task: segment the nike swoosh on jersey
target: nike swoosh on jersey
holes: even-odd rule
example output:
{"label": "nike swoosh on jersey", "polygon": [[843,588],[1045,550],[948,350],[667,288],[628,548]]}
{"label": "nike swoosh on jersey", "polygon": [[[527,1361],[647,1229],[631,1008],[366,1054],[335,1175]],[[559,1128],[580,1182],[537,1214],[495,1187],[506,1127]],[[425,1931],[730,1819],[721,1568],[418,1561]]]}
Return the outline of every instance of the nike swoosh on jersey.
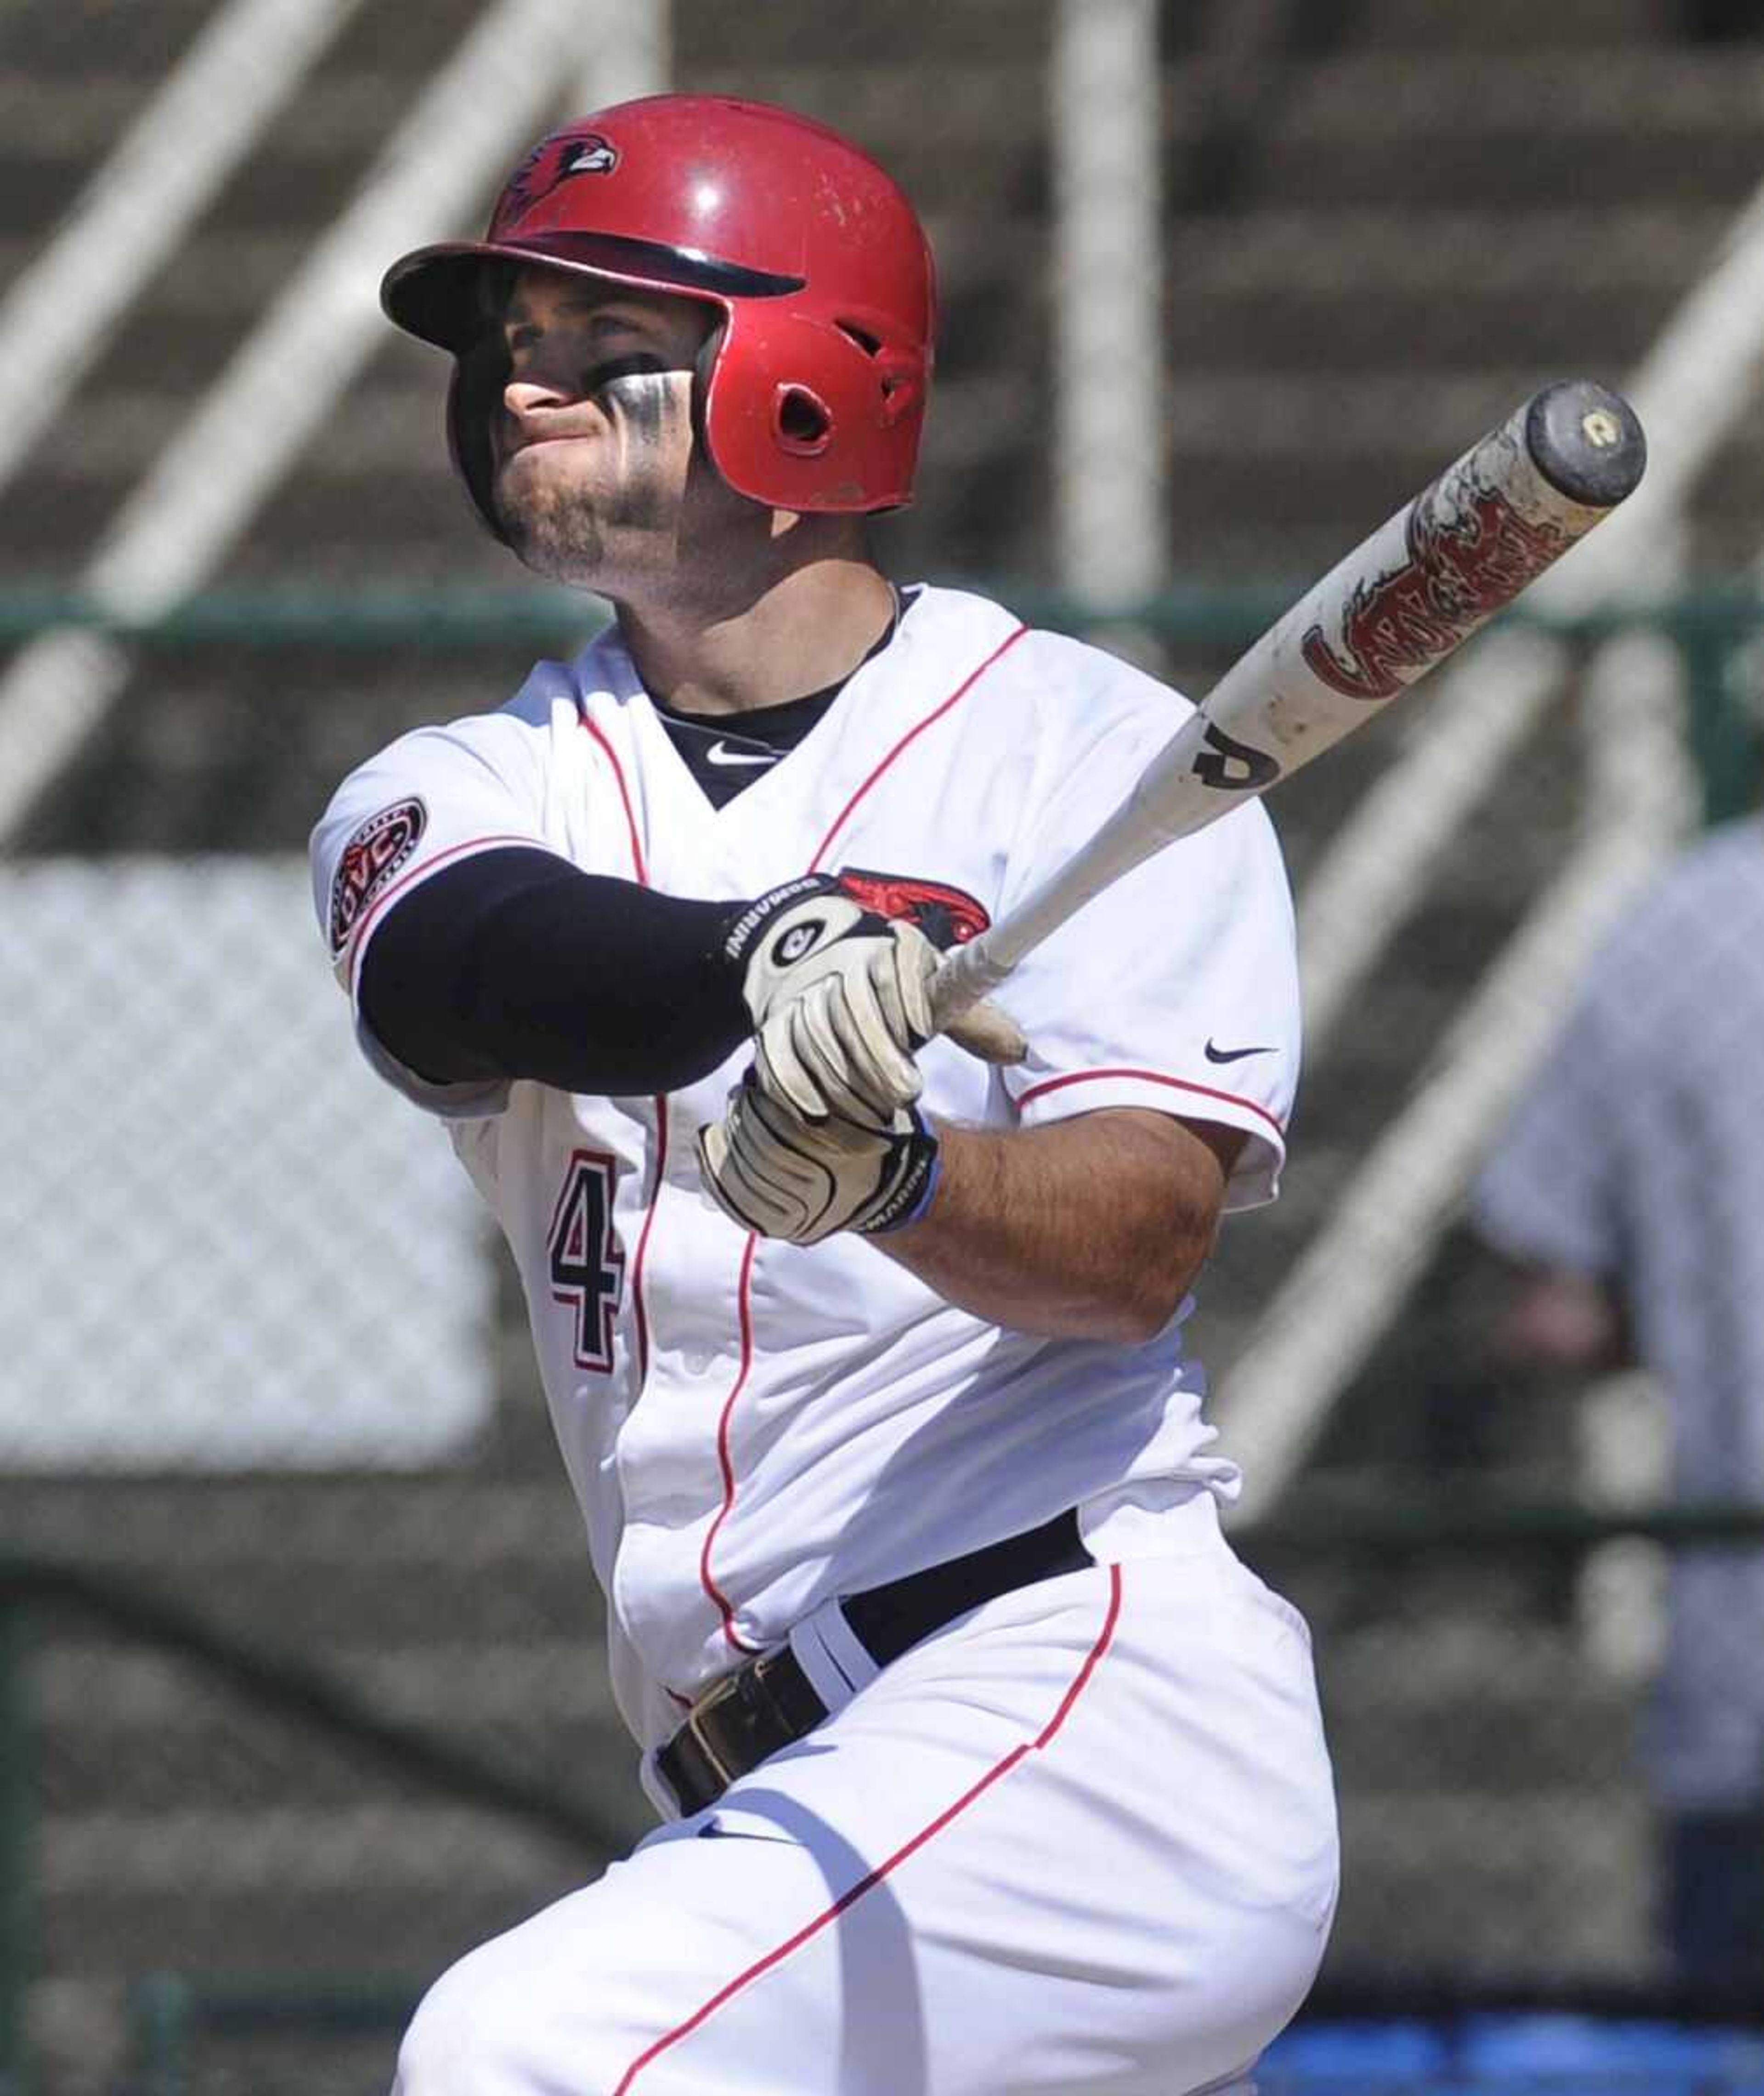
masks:
{"label": "nike swoosh on jersey", "polygon": [[1251,1056],[1273,1052],[1271,1046],[1254,1046],[1228,1050],[1218,1049],[1209,1037],[1203,1048],[1207,1060],[1215,1064],[1226,1064]]}
{"label": "nike swoosh on jersey", "polygon": [[748,753],[729,749],[720,739],[709,746],[705,754],[711,765],[725,767],[748,766],[769,766],[777,762],[779,753]]}

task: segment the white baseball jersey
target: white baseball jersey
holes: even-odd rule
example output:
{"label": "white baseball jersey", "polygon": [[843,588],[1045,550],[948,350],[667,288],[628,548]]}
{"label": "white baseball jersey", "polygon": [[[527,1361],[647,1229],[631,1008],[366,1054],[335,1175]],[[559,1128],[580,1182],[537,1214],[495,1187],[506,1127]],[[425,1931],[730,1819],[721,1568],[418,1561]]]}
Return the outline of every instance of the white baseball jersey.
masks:
{"label": "white baseball jersey", "polygon": [[[779,1644],[823,1601],[948,1559],[1078,1505],[1087,1537],[1118,1508],[1197,1487],[1229,1498],[1238,1474],[1210,1448],[1199,1366],[1184,1352],[1182,1318],[1137,1347],[1020,1334],[954,1308],[871,1244],[848,1234],[806,1249],[745,1235],[700,1190],[693,1137],[720,1112],[747,1052],[692,1088],[663,1097],[575,1097],[534,1082],[437,1088],[395,1063],[357,1020],[361,1045],[381,1074],[445,1122],[519,1263],[553,1421],[608,1598],[614,1692],[636,1739],[652,1749],[678,1725],[682,1703],[746,1654]],[[661,724],[614,627],[570,663],[543,662],[500,712],[408,734],[347,779],[314,833],[315,893],[342,982],[353,989],[376,928],[417,883],[466,855],[518,844],[682,897],[745,899],[811,870],[864,878],[884,909],[932,898],[966,935],[999,915],[1089,836],[1185,712],[1169,689],[1099,651],[1023,625],[976,596],[926,588],[804,741],[722,810],[712,810]],[[1102,1107],[1137,1107],[1229,1124],[1248,1136],[1228,1195],[1240,1207],[1273,1194],[1298,1064],[1298,1009],[1290,906],[1276,842],[1260,806],[1246,806],[1124,878],[1024,962],[1000,996],[1032,1043],[1027,1063],[993,1071],[940,1040],[921,1053],[928,1113],[995,1129],[1028,1126]]]}
{"label": "white baseball jersey", "polygon": [[[357,1020],[365,1051],[393,1085],[443,1117],[518,1260],[555,1426],[609,1602],[613,1679],[658,1806],[673,1810],[653,1760],[693,1693],[752,1652],[788,1643],[830,1715],[584,1888],[462,1959],[431,1989],[404,2040],[394,2096],[1252,2096],[1252,2062],[1305,1996],[1326,1941],[1337,1888],[1334,1799],[1303,1622],[1229,1552],[1217,1518],[1238,1474],[1212,1447],[1183,1318],[1141,1346],[1029,1337],[955,1309],[871,1244],[849,1234],[806,1249],[748,1236],[701,1193],[693,1142],[744,1068],[745,1048],[704,1081],[665,1097],[576,1097],[534,1082],[436,1087],[400,1067]],[[614,631],[570,664],[543,663],[502,712],[406,736],[346,781],[315,835],[316,894],[346,986],[400,896],[462,856],[515,844],[683,897],[742,902],[811,870],[838,872],[881,910],[927,910],[959,938],[993,920],[1086,839],[1181,719],[1182,701],[1128,666],[963,593],[926,589],[801,742],[714,810],[649,701]],[[930,1114],[1006,1130],[1103,1107],[1137,1107],[1226,1124],[1247,1136],[1229,1194],[1239,1207],[1273,1195],[1297,1068],[1297,1001],[1290,902],[1268,823],[1249,805],[1129,875],[1025,961],[1001,994],[1033,1045],[1024,1066],[998,1072],[937,1040],[920,1055]],[[1094,1564],[997,1596],[877,1670],[839,1600],[1076,1509]]]}

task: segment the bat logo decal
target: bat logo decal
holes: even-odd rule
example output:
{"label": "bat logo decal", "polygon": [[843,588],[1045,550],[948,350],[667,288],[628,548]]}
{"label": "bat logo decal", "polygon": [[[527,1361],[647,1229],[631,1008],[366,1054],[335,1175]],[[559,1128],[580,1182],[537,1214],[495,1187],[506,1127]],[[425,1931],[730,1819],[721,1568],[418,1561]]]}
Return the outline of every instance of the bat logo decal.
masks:
{"label": "bat logo decal", "polygon": [[1236,740],[1209,720],[1204,735],[1205,751],[1196,755],[1190,767],[1192,775],[1203,784],[1221,791],[1260,791],[1271,784],[1281,774],[1280,764],[1266,753]]}
{"label": "bat logo decal", "polygon": [[1345,696],[1374,702],[1388,699],[1512,598],[1565,549],[1567,537],[1552,525],[1528,523],[1493,488],[1454,489],[1449,474],[1419,496],[1410,509],[1405,533],[1408,558],[1401,567],[1355,588],[1343,617],[1339,645],[1332,644],[1321,625],[1311,626],[1300,643],[1303,660],[1320,680]]}

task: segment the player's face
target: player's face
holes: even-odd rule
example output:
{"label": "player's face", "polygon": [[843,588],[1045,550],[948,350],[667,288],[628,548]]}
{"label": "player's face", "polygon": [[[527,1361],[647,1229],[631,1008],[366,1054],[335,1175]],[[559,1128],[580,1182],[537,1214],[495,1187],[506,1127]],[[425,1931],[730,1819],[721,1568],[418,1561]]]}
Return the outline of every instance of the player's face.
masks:
{"label": "player's face", "polygon": [[694,470],[691,404],[694,365],[715,316],[702,302],[626,289],[535,267],[516,277],[502,322],[510,374],[493,421],[494,503],[512,545],[525,564],[552,578],[611,592],[675,559],[683,507]]}

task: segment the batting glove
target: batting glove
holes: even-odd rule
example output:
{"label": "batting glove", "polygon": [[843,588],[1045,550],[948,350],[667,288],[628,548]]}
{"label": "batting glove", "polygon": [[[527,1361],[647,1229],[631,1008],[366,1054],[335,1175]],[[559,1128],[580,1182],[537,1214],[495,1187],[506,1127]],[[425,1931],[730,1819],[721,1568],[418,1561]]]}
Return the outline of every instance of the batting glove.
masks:
{"label": "batting glove", "polygon": [[[734,924],[724,948],[728,958],[743,969],[743,993],[756,1029],[756,1063],[762,1089],[812,1123],[838,1116],[876,1131],[890,1131],[894,1116],[919,1098],[923,1082],[913,1055],[936,1033],[928,993],[942,956],[916,926],[871,911],[842,889],[836,876],[809,876],[759,898]],[[972,1008],[948,1028],[949,1037],[984,1061],[1020,1063],[1028,1050],[1020,1030],[1001,1011],[984,1002]]]}
{"label": "batting glove", "polygon": [[923,1216],[935,1194],[940,1168],[937,1139],[917,1110],[900,1108],[882,1129],[831,1116],[810,1124],[765,1092],[753,1072],[733,1092],[723,1121],[700,1129],[697,1146],[702,1183],[724,1213],[743,1228],[763,1236],[810,1246],[841,1230],[873,1235],[902,1227]]}

